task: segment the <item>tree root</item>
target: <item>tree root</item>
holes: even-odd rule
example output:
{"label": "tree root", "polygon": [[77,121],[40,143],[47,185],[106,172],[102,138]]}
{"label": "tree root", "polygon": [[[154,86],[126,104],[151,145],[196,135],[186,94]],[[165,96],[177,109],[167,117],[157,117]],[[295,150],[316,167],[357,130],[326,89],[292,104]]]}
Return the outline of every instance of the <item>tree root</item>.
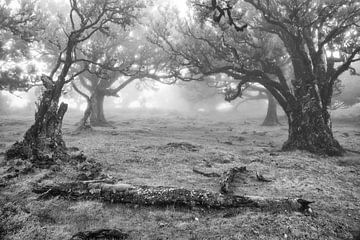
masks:
{"label": "tree root", "polygon": [[267,211],[296,211],[303,212],[308,210],[311,202],[296,198],[292,199],[288,198],[267,198],[252,196],[226,195],[201,189],[197,189],[190,190],[182,188],[177,188],[160,186],[156,187],[146,186],[137,186],[120,183],[113,184],[99,183],[71,182],[54,185],[35,186],[32,191],[40,195],[39,199],[47,199],[52,197],[59,196],[69,200],[95,200],[112,203],[125,203],[148,206],[166,207],[171,206],[194,208],[192,207],[198,207],[208,209],[221,209],[246,207],[259,209]]}

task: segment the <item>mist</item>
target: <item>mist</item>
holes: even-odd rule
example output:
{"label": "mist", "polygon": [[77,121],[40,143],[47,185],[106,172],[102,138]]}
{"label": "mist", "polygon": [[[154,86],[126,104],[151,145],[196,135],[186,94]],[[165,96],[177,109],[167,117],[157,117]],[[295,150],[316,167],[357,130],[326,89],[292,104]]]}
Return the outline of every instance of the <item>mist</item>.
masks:
{"label": "mist", "polygon": [[[139,89],[138,83],[134,82],[128,86],[119,93],[119,97],[106,97],[104,103],[104,108],[105,116],[110,119],[116,116],[123,116],[129,113],[142,115],[145,117],[150,117],[154,115],[166,115],[170,114],[175,115],[192,118],[202,117],[212,119],[223,119],[227,118],[236,119],[244,121],[249,120],[256,120],[260,121],[265,117],[267,108],[268,100],[247,101],[241,104],[238,103],[244,100],[240,98],[237,100],[229,103],[224,100],[224,96],[213,90],[214,94],[204,99],[199,99],[195,102],[190,98],[186,92],[192,86],[198,83],[189,83],[179,85],[171,85],[157,84],[152,88]],[[27,116],[33,116],[36,108],[35,103],[40,90],[35,88],[27,92],[15,92],[11,93],[5,92],[1,92],[1,98],[3,102],[1,112],[9,114]],[[64,95],[60,101],[68,104],[68,112],[65,116],[65,121],[72,119],[75,115],[80,119],[87,106],[86,100],[80,96],[70,96]],[[278,108],[279,115],[283,117],[283,112]]]}

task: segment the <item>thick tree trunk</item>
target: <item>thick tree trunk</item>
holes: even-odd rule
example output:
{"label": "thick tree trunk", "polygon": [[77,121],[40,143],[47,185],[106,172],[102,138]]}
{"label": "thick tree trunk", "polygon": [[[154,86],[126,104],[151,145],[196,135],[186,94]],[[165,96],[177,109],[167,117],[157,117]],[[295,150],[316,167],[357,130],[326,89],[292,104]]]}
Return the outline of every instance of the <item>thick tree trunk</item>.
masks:
{"label": "thick tree trunk", "polygon": [[54,83],[46,76],[42,76],[42,78],[45,88],[35,116],[35,123],[26,131],[24,138],[21,142],[16,142],[6,153],[6,159],[12,159],[16,158],[29,159],[37,166],[43,166],[45,167],[52,164],[58,159],[62,159],[67,156],[65,143],[62,137],[62,123],[64,115],[67,110],[67,105],[62,102],[58,108],[59,97],[60,98],[63,85],[60,81]]}
{"label": "thick tree trunk", "polygon": [[274,97],[267,91],[266,93],[268,97],[268,105],[267,114],[262,124],[264,126],[275,126],[280,124],[278,120],[277,111],[277,103]]}
{"label": "thick tree trunk", "polygon": [[[304,46],[301,42],[297,43],[289,41],[291,52],[295,78],[292,82],[294,89],[294,93],[297,103],[292,105],[290,109],[284,109],[288,116],[289,126],[289,138],[282,148],[285,150],[297,149],[306,150],[318,154],[322,154],[332,156],[343,156],[344,150],[339,143],[334,137],[332,132],[330,116],[328,109],[328,97],[332,97],[332,91],[327,94],[321,94],[324,89],[324,82],[327,82],[319,71],[313,71],[313,66],[310,58]],[[315,68],[320,67],[315,62]]]}
{"label": "thick tree trunk", "polygon": [[109,126],[109,125],[105,118],[104,113],[104,107],[103,109],[105,95],[103,92],[99,91],[96,90],[92,95],[90,99],[91,99],[91,107],[90,124],[93,126]]}
{"label": "thick tree trunk", "polygon": [[287,112],[289,125],[289,135],[288,139],[283,146],[283,150],[292,150],[296,149],[305,150],[318,154],[323,154],[331,156],[341,156],[344,152],[344,150],[333,135],[329,124],[330,118],[324,119],[324,110],[320,106],[319,102],[314,98],[310,99],[309,95],[303,97],[303,101],[297,108],[295,107],[290,111]]}
{"label": "thick tree trunk", "polygon": [[32,190],[38,194],[42,194],[40,198],[46,198],[58,196],[73,200],[97,200],[112,203],[128,203],[140,205],[165,207],[169,206],[192,207],[200,207],[210,209],[236,208],[240,207],[259,208],[263,210],[276,211],[308,211],[310,202],[301,199],[279,198],[268,198],[249,196],[227,195],[200,189],[189,190],[181,188],[164,187],[136,186],[119,183],[115,184],[74,182],[55,185],[41,186],[36,187]]}

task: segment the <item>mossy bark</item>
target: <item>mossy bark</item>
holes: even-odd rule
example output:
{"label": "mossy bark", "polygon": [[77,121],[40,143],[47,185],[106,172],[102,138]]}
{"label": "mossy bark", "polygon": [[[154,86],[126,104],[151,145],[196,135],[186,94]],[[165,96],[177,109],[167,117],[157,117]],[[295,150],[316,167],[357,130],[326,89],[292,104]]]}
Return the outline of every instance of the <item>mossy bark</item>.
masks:
{"label": "mossy bark", "polygon": [[343,156],[344,150],[339,143],[334,137],[332,131],[331,119],[327,106],[325,106],[319,93],[318,88],[314,80],[307,80],[307,84],[294,82],[293,85],[296,86],[295,91],[295,95],[297,99],[297,103],[292,105],[287,111],[289,127],[289,135],[288,139],[283,146],[283,150],[291,150],[296,149],[305,150],[317,154],[322,154],[332,156]]}
{"label": "mossy bark", "polygon": [[42,76],[45,88],[45,90],[42,95],[35,117],[35,122],[26,132],[22,141],[15,143],[10,149],[6,151],[5,157],[9,160],[14,158],[29,159],[37,166],[47,166],[53,164],[58,159],[62,159],[67,157],[65,143],[62,137],[62,124],[63,118],[67,110],[67,104],[62,103],[58,107],[59,100],[61,95],[61,91],[63,86],[61,82],[51,82],[46,76]]}
{"label": "mossy bark", "polygon": [[90,122],[91,126],[107,126],[109,125],[105,118],[104,111],[104,102],[105,94],[101,91],[94,90],[96,91],[91,95],[90,99],[91,111],[90,118]]}
{"label": "mossy bark", "polygon": [[123,240],[128,239],[129,235],[129,234],[123,232],[123,231],[116,229],[100,229],[96,230],[79,232],[76,234],[72,236],[70,240],[83,240],[100,239],[104,239]]}
{"label": "mossy bark", "polygon": [[218,209],[246,207],[272,211],[275,210],[284,211],[303,211],[308,208],[308,204],[305,206],[302,199],[277,198],[267,198],[250,196],[227,195],[200,189],[196,189],[190,190],[182,188],[165,187],[161,186],[157,187],[145,186],[136,186],[118,183],[117,184],[95,183],[73,182],[63,184],[42,186],[38,186],[33,189],[34,193],[41,194],[42,199],[51,197],[60,196],[72,200],[95,200],[112,203],[127,203],[139,205],[166,207],[168,206],[190,207],[198,207],[210,209]]}

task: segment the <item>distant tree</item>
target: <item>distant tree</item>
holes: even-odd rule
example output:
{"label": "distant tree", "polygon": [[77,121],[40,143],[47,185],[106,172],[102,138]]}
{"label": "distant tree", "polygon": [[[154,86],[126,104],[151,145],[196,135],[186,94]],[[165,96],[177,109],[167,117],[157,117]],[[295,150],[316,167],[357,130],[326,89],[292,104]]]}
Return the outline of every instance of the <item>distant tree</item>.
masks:
{"label": "distant tree", "polygon": [[[359,61],[360,44],[359,18],[360,6],[357,1],[334,0],[312,1],[303,0],[299,1],[271,0],[267,1],[247,0],[239,1],[193,1],[200,20],[200,25],[185,23],[176,28],[176,35],[162,27],[155,27],[153,43],[162,46],[167,51],[175,55],[173,59],[178,65],[187,66],[188,71],[195,75],[210,75],[218,73],[225,73],[239,81],[236,94],[240,96],[244,88],[253,83],[261,84],[273,95],[288,117],[289,129],[289,137],[283,147],[284,150],[301,149],[319,154],[336,155],[342,155],[344,151],[338,142],[333,137],[329,109],[335,83],[340,75],[349,68],[353,62]],[[266,52],[258,51],[261,46],[259,40],[264,37],[274,38],[277,48]],[[328,50],[337,50],[344,56],[343,61],[336,66],[333,58],[327,55]]]}
{"label": "distant tree", "polygon": [[[104,109],[104,99],[109,96],[118,97],[119,92],[128,85],[136,80],[144,81],[149,80],[159,82],[165,84],[174,84],[177,79],[171,79],[171,76],[164,76],[160,74],[162,65],[166,65],[166,59],[156,53],[156,49],[149,45],[145,39],[141,38],[143,28],[139,25],[136,30],[126,32],[113,34],[113,36],[103,36],[99,35],[87,46],[88,50],[81,52],[89,60],[81,66],[85,70],[79,77],[78,85],[76,82],[72,82],[73,89],[87,100],[87,107],[81,120],[79,130],[90,127],[86,123],[90,118],[90,126],[112,126],[105,120]],[[98,64],[93,63],[100,63],[107,68],[99,68]]]}
{"label": "distant tree", "polygon": [[[267,112],[264,120],[262,124],[264,126],[275,126],[280,124],[277,113],[277,106],[278,104],[276,100],[269,91],[262,87],[260,87],[253,85],[251,85],[247,87],[246,91],[244,90],[241,96],[241,97],[245,99],[241,101],[236,105],[236,109],[240,104],[243,104],[248,101],[261,100],[267,100],[268,104],[267,108]],[[224,92],[225,96],[225,100],[229,101],[229,102],[234,100],[240,96],[238,96],[233,94],[234,90],[235,92],[238,91],[230,86],[226,88],[225,88]],[[255,95],[249,94],[248,92],[253,92],[258,93]],[[229,98],[230,94],[232,96]]]}
{"label": "distant tree", "polygon": [[[6,153],[6,158],[9,159],[20,157],[24,159],[31,159],[33,163],[39,166],[43,165],[47,166],[58,159],[63,159],[68,157],[65,144],[62,137],[62,122],[64,115],[67,110],[67,106],[64,102],[58,106],[61,95],[65,84],[72,82],[76,77],[86,71],[79,66],[91,60],[80,57],[80,53],[97,33],[108,34],[119,26],[125,28],[131,25],[137,17],[142,7],[139,1],[128,1],[108,0],[100,1],[70,0],[70,7],[66,17],[60,15],[57,21],[58,27],[53,29],[54,25],[49,24],[45,38],[58,49],[58,55],[55,63],[48,75],[42,75],[41,79],[45,88],[39,103],[37,111],[35,115],[35,122],[26,132],[24,138],[21,142],[16,142]],[[101,63],[91,62],[100,67],[107,67]]]}
{"label": "distant tree", "polygon": [[[78,83],[72,81],[72,86],[75,91],[85,98],[87,102],[87,106],[82,119],[80,122],[80,129],[85,128],[89,117],[91,126],[107,126],[109,125],[105,118],[103,106],[105,96],[116,96],[117,92],[135,79],[125,81],[122,85],[115,88],[113,86],[123,74],[122,72],[131,65],[135,57],[123,56],[124,54],[122,43],[125,39],[118,35],[128,35],[131,31],[123,32],[120,29],[121,33],[116,36],[109,36],[101,34],[96,35],[92,41],[82,53],[90,61],[84,62],[81,67],[85,70],[82,74],[78,76],[79,80]],[[100,67],[95,63],[101,63],[105,67]]]}
{"label": "distant tree", "polygon": [[[209,100],[213,99],[217,96],[223,95],[225,100],[229,102],[233,101],[240,98],[240,96],[235,93],[237,93],[236,84],[236,80],[232,79],[232,78],[225,75],[218,74],[206,79],[205,81],[190,83],[183,84],[185,90],[182,96],[185,96],[185,99],[189,101],[195,106],[198,102],[209,102]],[[237,110],[241,104],[244,104],[249,101],[267,100],[268,104],[266,116],[262,124],[264,126],[275,126],[280,124],[278,119],[277,110],[277,103],[275,98],[263,87],[252,84],[247,87],[246,92],[245,89],[241,95],[241,98],[242,99],[235,104],[234,110]],[[230,94],[233,97],[229,98]]]}

